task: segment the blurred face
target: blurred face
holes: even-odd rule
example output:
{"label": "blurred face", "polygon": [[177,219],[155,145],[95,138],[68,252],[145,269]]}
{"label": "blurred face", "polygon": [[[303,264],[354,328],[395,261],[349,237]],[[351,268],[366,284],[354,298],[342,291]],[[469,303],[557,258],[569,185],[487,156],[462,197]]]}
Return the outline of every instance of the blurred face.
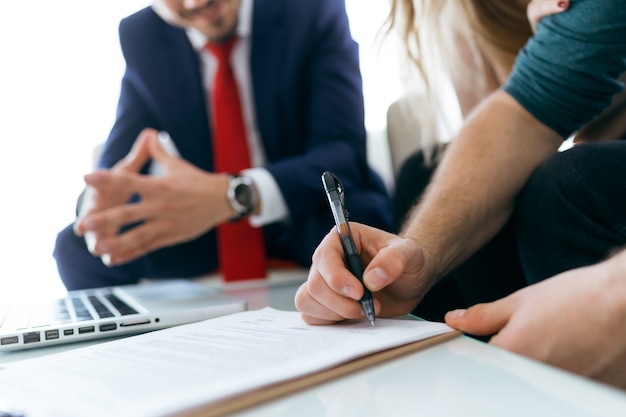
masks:
{"label": "blurred face", "polygon": [[183,27],[192,27],[198,30],[207,36],[212,42],[220,42],[226,40],[235,32],[237,25],[240,0],[155,0],[154,3],[155,10],[166,20]]}

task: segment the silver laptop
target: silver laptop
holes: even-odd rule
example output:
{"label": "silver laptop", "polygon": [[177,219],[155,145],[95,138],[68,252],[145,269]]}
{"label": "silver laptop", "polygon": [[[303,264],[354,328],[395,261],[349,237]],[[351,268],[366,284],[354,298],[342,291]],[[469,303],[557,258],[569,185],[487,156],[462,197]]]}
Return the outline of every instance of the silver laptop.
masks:
{"label": "silver laptop", "polygon": [[0,351],[18,350],[101,338],[135,334],[193,322],[246,310],[248,305],[245,300],[234,298],[186,280],[169,281],[101,288],[68,292],[66,296],[52,300],[37,300],[30,304],[0,305]]}

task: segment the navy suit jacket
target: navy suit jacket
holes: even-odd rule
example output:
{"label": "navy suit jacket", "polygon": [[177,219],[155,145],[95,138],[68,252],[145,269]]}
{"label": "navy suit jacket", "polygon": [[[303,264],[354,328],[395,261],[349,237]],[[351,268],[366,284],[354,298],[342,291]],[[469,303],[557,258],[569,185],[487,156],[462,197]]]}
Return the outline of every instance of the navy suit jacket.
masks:
{"label": "navy suit jacket", "polygon": [[[341,179],[346,191],[346,200],[352,220],[387,229],[392,225],[390,203],[382,180],[368,167],[366,158],[363,97],[357,45],[351,36],[343,0],[254,0],[250,63],[257,125],[267,158],[266,168],[278,183],[289,209],[289,220],[265,226],[264,231],[268,255],[308,265],[314,249],[333,224],[321,181],[322,172],[329,169]],[[211,128],[207,100],[201,79],[199,59],[183,30],[166,23],[149,7],[124,19],[120,25],[120,43],[126,63],[115,123],[105,145],[99,165],[107,169],[127,154],[141,130],[148,127],[169,132],[183,158],[205,171],[213,171]],[[142,276],[197,274],[207,272],[198,270],[179,271],[180,260],[216,251],[214,230],[194,241],[157,251],[148,265],[140,267]],[[199,269],[216,268],[215,260]]]}

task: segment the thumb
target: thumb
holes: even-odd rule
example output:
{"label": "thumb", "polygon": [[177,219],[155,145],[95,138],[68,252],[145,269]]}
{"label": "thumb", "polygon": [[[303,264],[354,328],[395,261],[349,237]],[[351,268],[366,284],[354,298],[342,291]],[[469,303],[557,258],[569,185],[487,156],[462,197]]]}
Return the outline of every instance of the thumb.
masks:
{"label": "thumb", "polygon": [[363,278],[369,289],[373,291],[379,291],[390,284],[401,276],[406,274],[415,275],[419,273],[423,268],[424,262],[424,253],[412,239],[399,239],[394,236],[390,241],[383,240],[385,246],[377,250],[374,256],[366,268]]}
{"label": "thumb", "polygon": [[174,143],[167,132],[160,132],[155,136],[151,136],[148,140],[149,155],[154,161],[160,164],[165,164],[174,157],[179,155]]}
{"label": "thumb", "polygon": [[157,136],[157,131],[146,127],[139,135],[135,141],[129,153],[114,165],[113,170],[116,171],[139,172],[148,161],[150,157],[149,153],[148,142],[150,138]]}
{"label": "thumb", "polygon": [[150,137],[147,144],[150,157],[152,160],[150,168],[150,175],[158,177],[163,176],[172,162],[172,159],[179,156],[179,153],[169,135],[167,132],[160,132],[154,137]]}
{"label": "thumb", "polygon": [[445,321],[449,326],[467,333],[475,335],[488,335],[498,333],[508,322],[518,303],[516,294],[511,295],[491,303],[477,304],[465,310],[463,309],[451,311],[445,315]]}

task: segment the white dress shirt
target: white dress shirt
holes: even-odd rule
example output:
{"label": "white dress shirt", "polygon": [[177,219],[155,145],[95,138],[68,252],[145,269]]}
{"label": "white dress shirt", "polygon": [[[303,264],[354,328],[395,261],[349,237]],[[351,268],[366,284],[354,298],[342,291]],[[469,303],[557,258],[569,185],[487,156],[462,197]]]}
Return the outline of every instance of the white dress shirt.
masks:
{"label": "white dress shirt", "polygon": [[[251,158],[251,168],[241,172],[254,181],[260,200],[260,213],[249,218],[251,226],[258,227],[288,218],[288,208],[281,191],[273,176],[263,167],[266,163],[266,156],[257,126],[252,87],[250,65],[250,52],[251,44],[253,0],[241,0],[237,31],[238,40],[231,54],[231,63],[238,86],[244,121]],[[201,62],[201,73],[207,98],[210,97],[213,81],[217,68],[217,62],[213,55],[204,49],[208,39],[205,35],[193,28],[187,28],[186,33]]]}

